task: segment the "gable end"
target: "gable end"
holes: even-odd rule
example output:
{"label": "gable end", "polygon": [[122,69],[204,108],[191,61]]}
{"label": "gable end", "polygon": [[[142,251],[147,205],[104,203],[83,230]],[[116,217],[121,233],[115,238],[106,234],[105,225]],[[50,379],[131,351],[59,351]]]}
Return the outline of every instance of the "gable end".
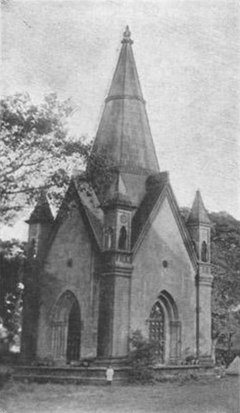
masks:
{"label": "gable end", "polygon": [[177,225],[185,247],[192,263],[195,269],[197,269],[197,259],[196,254],[192,245],[192,241],[184,222],[181,216],[177,202],[171,187],[169,183],[166,183],[159,196],[155,204],[139,235],[137,239],[133,248],[133,255],[135,255],[148,232],[152,223],[157,215],[157,214],[163,203],[164,199],[168,199],[169,204]]}

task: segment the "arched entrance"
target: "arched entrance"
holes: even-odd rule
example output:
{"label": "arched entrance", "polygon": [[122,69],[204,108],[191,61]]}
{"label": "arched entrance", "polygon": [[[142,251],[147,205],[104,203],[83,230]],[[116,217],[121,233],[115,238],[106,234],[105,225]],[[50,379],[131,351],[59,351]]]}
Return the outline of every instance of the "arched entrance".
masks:
{"label": "arched entrance", "polygon": [[167,291],[163,290],[159,295],[150,312],[149,321],[149,340],[155,344],[156,352],[160,364],[178,364],[180,359],[181,347],[181,324],[179,320],[178,312],[176,304],[171,295]]}
{"label": "arched entrance", "polygon": [[54,306],[52,322],[52,351],[53,359],[62,363],[68,363],[79,360],[80,356],[81,334],[81,325],[80,308],[77,300],[74,294],[70,291],[66,291],[58,300],[56,305]]}

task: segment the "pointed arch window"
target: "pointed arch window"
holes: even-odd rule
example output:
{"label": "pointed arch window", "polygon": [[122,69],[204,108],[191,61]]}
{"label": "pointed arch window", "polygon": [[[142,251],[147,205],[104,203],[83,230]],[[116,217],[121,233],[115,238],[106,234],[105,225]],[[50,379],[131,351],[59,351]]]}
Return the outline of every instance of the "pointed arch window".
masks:
{"label": "pointed arch window", "polygon": [[206,241],[204,241],[202,242],[201,251],[201,259],[203,262],[207,262],[208,260],[208,249]]}
{"label": "pointed arch window", "polygon": [[112,227],[108,227],[105,229],[104,236],[104,244],[105,248],[109,249],[113,248],[113,229]]}
{"label": "pointed arch window", "polygon": [[162,363],[164,362],[165,344],[165,319],[163,309],[160,303],[157,301],[152,308],[150,315],[149,322],[149,338],[150,342],[154,344],[155,348],[155,353],[159,358],[160,362]]}
{"label": "pointed arch window", "polygon": [[127,231],[125,227],[126,226],[122,226],[120,231],[118,243],[118,248],[122,250],[125,250],[127,246]]}

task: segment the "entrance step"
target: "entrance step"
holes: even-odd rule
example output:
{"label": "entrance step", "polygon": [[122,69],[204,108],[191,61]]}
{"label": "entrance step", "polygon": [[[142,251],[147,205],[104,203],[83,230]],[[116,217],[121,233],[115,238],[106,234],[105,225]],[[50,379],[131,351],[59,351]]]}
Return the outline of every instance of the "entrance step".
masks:
{"label": "entrance step", "polygon": [[[18,366],[13,369],[12,378],[15,380],[21,380],[41,382],[69,383],[80,384],[101,384],[101,385],[106,383],[106,367],[59,367],[37,366]],[[119,384],[128,382],[129,369],[128,367],[115,367],[114,370],[114,382]]]}
{"label": "entrance step", "polygon": [[[61,367],[39,366],[11,366],[11,377],[15,380],[44,383],[45,382],[80,384],[98,384],[102,385],[106,384],[106,367],[101,366],[79,367],[75,367],[65,366]],[[194,377],[195,375],[200,376],[210,376],[214,374],[213,366],[205,366],[193,365],[191,366],[161,366],[153,368],[154,370],[154,375],[157,380],[178,378],[182,376]],[[125,365],[126,366],[114,366],[114,373],[113,384],[123,384],[128,382],[129,380],[131,368]]]}

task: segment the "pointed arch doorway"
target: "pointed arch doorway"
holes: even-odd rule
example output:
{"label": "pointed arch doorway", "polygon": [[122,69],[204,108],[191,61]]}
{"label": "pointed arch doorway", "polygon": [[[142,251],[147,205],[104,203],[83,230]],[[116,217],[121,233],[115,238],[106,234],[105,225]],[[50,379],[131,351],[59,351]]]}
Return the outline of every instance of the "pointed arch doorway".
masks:
{"label": "pointed arch doorway", "polygon": [[148,322],[149,324],[149,339],[155,346],[155,353],[160,364],[178,364],[181,356],[181,325],[176,304],[171,295],[167,291],[163,290],[159,295],[151,310]]}
{"label": "pointed arch doorway", "polygon": [[52,354],[54,361],[64,364],[79,360],[80,356],[81,336],[81,322],[80,307],[76,297],[71,291],[67,291],[61,295],[56,304],[53,311],[52,328]]}

